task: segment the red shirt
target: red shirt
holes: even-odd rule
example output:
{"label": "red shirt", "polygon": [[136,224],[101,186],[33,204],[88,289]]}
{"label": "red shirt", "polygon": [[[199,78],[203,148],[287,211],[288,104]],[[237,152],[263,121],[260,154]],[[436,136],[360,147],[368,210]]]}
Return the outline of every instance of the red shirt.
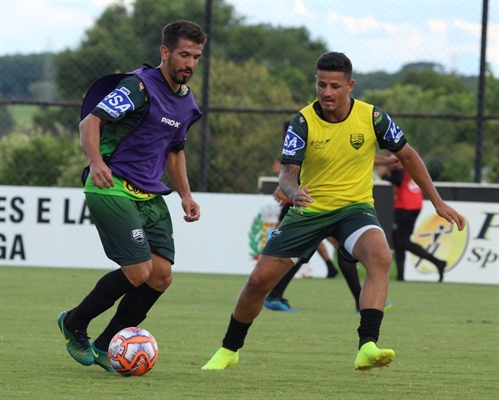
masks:
{"label": "red shirt", "polygon": [[402,180],[399,184],[395,186],[394,203],[394,208],[398,209],[413,210],[419,210],[422,208],[423,200],[423,194],[421,190],[418,185],[414,182],[408,173],[404,170],[402,170]]}

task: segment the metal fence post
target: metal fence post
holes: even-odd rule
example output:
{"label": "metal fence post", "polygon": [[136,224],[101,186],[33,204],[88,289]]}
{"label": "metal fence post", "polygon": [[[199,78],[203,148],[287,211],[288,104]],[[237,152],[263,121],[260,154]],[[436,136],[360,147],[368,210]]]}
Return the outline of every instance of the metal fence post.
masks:
{"label": "metal fence post", "polygon": [[486,63],[486,51],[488,16],[488,0],[483,0],[482,28],[481,43],[480,69],[478,83],[478,99],[477,104],[476,127],[475,169],[475,182],[480,183],[482,179],[483,155],[484,120],[485,98],[486,79],[485,75]]}
{"label": "metal fence post", "polygon": [[209,36],[203,49],[202,102],[201,108],[203,115],[201,122],[201,138],[199,147],[200,163],[197,192],[207,192],[207,165],[209,138],[209,88],[210,66],[210,53],[211,31],[212,0],[206,0],[205,5],[205,33]]}

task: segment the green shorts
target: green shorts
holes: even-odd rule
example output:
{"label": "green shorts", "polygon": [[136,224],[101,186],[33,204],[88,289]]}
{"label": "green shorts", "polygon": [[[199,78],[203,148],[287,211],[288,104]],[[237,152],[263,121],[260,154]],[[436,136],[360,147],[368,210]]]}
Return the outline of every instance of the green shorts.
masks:
{"label": "green shorts", "polygon": [[94,223],[97,229],[107,257],[122,266],[144,262],[151,259],[151,253],[158,254],[174,263],[174,256],[175,252],[171,217],[167,206],[162,196],[157,196],[149,200],[136,201],[125,197],[89,193],[85,193],[86,201]]}
{"label": "green shorts", "polygon": [[374,207],[367,203],[361,203],[348,206],[326,213],[305,213],[301,216],[293,206],[288,212],[279,226],[274,231],[264,247],[262,254],[284,258],[298,258],[308,262],[322,241],[329,236],[335,237],[339,244],[338,253],[349,262],[358,262],[345,247],[345,241],[355,232],[367,226],[372,225],[381,228]]}

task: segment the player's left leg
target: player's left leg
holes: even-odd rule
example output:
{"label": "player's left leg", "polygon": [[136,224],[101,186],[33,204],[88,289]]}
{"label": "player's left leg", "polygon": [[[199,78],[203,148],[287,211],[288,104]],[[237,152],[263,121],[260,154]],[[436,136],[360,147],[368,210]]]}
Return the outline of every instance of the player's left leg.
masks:
{"label": "player's left leg", "polygon": [[354,364],[356,370],[367,371],[374,367],[380,367],[389,366],[395,355],[392,349],[379,349],[376,345],[378,338],[388,291],[390,266],[392,256],[384,232],[379,228],[371,226],[360,235],[353,246],[352,255],[363,264],[367,272],[360,298],[361,315],[360,325],[358,329],[359,339],[359,352]]}
{"label": "player's left leg", "polygon": [[[137,206],[144,219],[144,231],[148,238],[148,244],[152,252],[150,256],[150,267],[147,271],[147,276],[142,276],[141,271],[133,266],[123,266],[122,270],[129,280],[139,283],[135,289],[127,293],[121,300],[115,314],[108,325],[92,344],[93,348],[102,352],[107,351],[110,342],[114,335],[122,329],[129,327],[136,327],[145,320],[149,311],[159,298],[172,283],[172,272],[171,268],[174,257],[174,249],[172,224],[169,213],[163,198],[159,197],[145,202],[138,203]],[[96,364],[107,370],[113,369],[106,358],[99,357],[99,351],[95,351],[94,355]]]}
{"label": "player's left leg", "polygon": [[152,258],[153,268],[148,280],[124,296],[121,300],[118,306],[115,314],[105,329],[92,344],[96,364],[109,371],[113,370],[107,357],[107,352],[109,344],[114,335],[121,330],[128,327],[138,327],[140,323],[146,319],[148,312],[172,282],[171,269],[171,262],[157,255],[152,254]]}

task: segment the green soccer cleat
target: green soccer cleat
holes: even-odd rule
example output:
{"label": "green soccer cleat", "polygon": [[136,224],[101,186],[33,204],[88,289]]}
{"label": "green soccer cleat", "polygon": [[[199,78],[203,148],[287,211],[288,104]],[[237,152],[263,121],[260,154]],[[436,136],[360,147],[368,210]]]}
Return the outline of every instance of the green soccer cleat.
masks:
{"label": "green soccer cleat", "polygon": [[63,311],[58,317],[58,325],[65,339],[66,344],[66,348],[71,357],[81,364],[87,366],[93,365],[94,359],[90,342],[87,333],[78,331],[71,332],[67,330],[64,324],[64,320],[67,315],[67,311]]}
{"label": "green soccer cleat", "polygon": [[368,372],[374,367],[378,367],[381,369],[384,367],[388,367],[393,360],[395,356],[394,350],[389,349],[379,349],[374,342],[368,342],[363,345],[360,349],[358,353],[354,364],[355,370],[359,370],[363,373]]}
{"label": "green soccer cleat", "polygon": [[206,370],[221,370],[234,367],[238,365],[239,355],[238,351],[235,352],[221,347],[214,355],[201,369]]}
{"label": "green soccer cleat", "polygon": [[108,356],[108,352],[100,350],[96,347],[94,342],[92,342],[91,346],[94,359],[94,364],[95,364],[110,372],[115,372],[115,371],[111,364]]}

